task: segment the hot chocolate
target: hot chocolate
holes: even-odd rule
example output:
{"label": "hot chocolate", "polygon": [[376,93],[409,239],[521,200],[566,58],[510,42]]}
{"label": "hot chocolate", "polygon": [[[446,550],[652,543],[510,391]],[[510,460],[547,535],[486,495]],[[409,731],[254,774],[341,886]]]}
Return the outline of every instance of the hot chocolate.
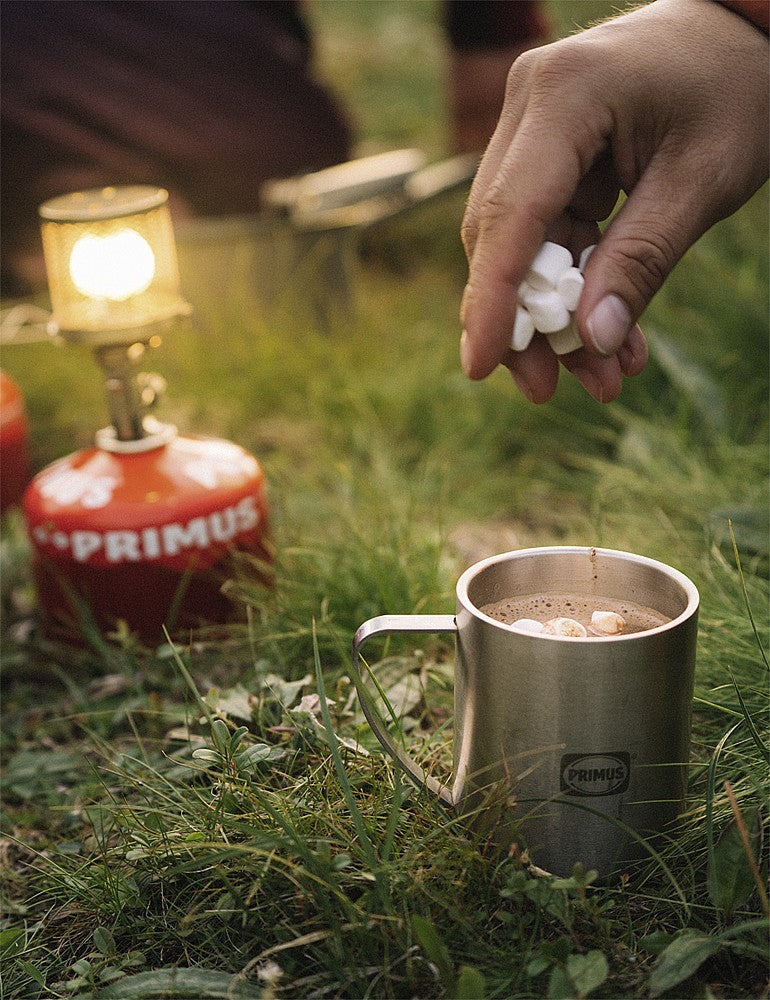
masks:
{"label": "hot chocolate", "polygon": [[646,631],[667,623],[670,619],[655,610],[632,601],[559,592],[561,593],[541,593],[505,599],[479,608],[483,613],[508,625],[535,633],[580,637],[605,637],[609,635],[626,635]]}

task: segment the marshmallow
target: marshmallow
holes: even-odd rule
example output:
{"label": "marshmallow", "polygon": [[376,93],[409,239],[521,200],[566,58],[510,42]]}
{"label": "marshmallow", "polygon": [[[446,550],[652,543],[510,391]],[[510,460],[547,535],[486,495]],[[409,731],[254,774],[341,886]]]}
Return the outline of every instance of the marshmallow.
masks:
{"label": "marshmallow", "polygon": [[547,291],[553,291],[554,288],[538,289],[526,280],[524,280],[519,286],[517,295],[519,303],[523,304],[526,298],[536,294],[540,291],[546,290]]}
{"label": "marshmallow", "polygon": [[568,267],[559,277],[556,284],[556,290],[563,302],[566,308],[571,312],[577,309],[578,304],[584,284],[584,279],[582,274],[578,268],[572,267]]}
{"label": "marshmallow", "polygon": [[521,304],[525,306],[531,317],[537,330],[544,333],[554,332],[562,329],[570,323],[570,315],[561,298],[554,289],[548,290],[536,289],[526,282],[519,290],[519,299]]}
{"label": "marshmallow", "polygon": [[522,618],[511,623],[509,627],[534,634],[541,633],[544,629],[544,624],[534,619],[526,618]]}
{"label": "marshmallow", "polygon": [[573,264],[572,256],[569,250],[555,243],[546,241],[542,246],[534,259],[526,276],[526,280],[535,288],[542,290],[548,290],[555,286],[561,274]]}
{"label": "marshmallow", "polygon": [[599,611],[592,612],[591,623],[592,630],[608,635],[620,633],[626,624],[625,619],[620,615],[611,611]]}
{"label": "marshmallow", "polygon": [[529,344],[535,332],[535,324],[533,318],[526,309],[519,305],[517,307],[512,336],[511,347],[514,351],[524,351]]}
{"label": "marshmallow", "polygon": [[587,637],[587,630],[582,624],[574,619],[566,617],[559,617],[546,622],[542,630],[542,634],[569,637]]}
{"label": "marshmallow", "polygon": [[518,303],[510,347],[515,351],[526,350],[535,332],[539,331],[547,336],[550,346],[557,355],[564,355],[581,348],[583,344],[574,316],[584,287],[583,270],[596,245],[586,247],[580,255],[578,268],[574,266],[570,251],[556,243],[544,242],[518,290]]}
{"label": "marshmallow", "polygon": [[587,263],[592,253],[596,249],[596,244],[587,247],[582,251],[579,257],[578,269],[582,274],[584,271]]}
{"label": "marshmallow", "polygon": [[563,329],[548,334],[547,337],[550,345],[556,355],[563,355],[583,347],[583,342],[581,337],[574,317],[572,317],[570,323]]}

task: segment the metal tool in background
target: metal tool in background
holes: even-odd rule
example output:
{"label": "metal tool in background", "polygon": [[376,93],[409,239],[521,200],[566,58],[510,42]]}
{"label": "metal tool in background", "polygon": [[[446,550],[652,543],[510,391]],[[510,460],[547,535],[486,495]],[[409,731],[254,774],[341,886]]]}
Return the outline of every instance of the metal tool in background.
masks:
{"label": "metal tool in background", "polygon": [[306,323],[327,333],[334,329],[338,321],[349,321],[354,312],[355,271],[359,242],[367,232],[469,186],[477,168],[478,156],[462,155],[428,165],[425,154],[415,149],[402,149],[358,159],[303,176],[266,182],[261,189],[262,211],[253,215],[190,220],[177,226],[182,284],[197,309],[205,310],[205,288],[195,289],[201,274],[206,285],[218,291],[227,287],[249,296],[249,305],[266,316],[285,315],[292,323]]}

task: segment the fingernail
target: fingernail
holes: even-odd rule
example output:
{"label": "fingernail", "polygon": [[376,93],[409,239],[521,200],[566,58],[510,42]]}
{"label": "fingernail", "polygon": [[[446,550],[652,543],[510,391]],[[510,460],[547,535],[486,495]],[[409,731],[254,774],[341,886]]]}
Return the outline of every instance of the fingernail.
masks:
{"label": "fingernail", "polygon": [[471,356],[471,350],[468,336],[466,331],[463,329],[460,342],[460,357],[461,365],[465,374],[470,377],[472,359]]}
{"label": "fingernail", "polygon": [[586,320],[586,331],[590,343],[597,353],[607,356],[616,353],[624,342],[632,326],[632,319],[628,308],[621,298],[614,294],[609,294],[599,301]]}
{"label": "fingernail", "polygon": [[634,324],[626,340],[617,353],[617,357],[624,375],[629,376],[634,376],[640,373],[646,365],[648,354],[647,345],[643,334],[638,324]]}

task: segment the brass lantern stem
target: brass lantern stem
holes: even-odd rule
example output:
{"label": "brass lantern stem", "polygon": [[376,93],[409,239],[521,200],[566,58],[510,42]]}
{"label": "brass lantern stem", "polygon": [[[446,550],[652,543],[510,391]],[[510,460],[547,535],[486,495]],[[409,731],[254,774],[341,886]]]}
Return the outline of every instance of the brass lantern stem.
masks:
{"label": "brass lantern stem", "polygon": [[142,424],[143,411],[131,358],[130,347],[125,345],[99,346],[95,350],[96,358],[104,373],[108,409],[118,440],[123,441],[137,440],[143,438],[145,433]]}

